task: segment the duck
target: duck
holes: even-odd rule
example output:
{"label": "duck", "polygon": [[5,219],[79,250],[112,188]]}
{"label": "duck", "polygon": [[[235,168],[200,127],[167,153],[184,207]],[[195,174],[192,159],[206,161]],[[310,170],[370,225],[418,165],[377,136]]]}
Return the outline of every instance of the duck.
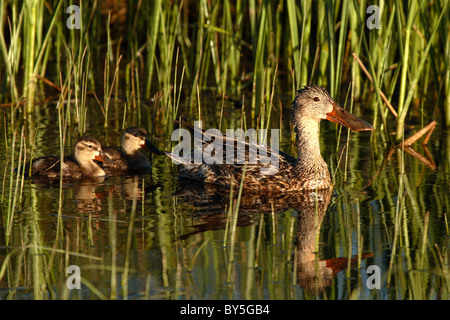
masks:
{"label": "duck", "polygon": [[[319,138],[320,120],[327,120],[338,124],[356,131],[374,131],[373,126],[350,113],[335,102],[324,87],[316,85],[309,85],[297,91],[291,107],[291,122],[296,134],[296,141],[297,157],[272,149],[268,146],[248,141],[232,136],[220,135],[208,136],[208,131],[182,122],[189,130],[202,134],[201,144],[203,152],[212,141],[223,150],[233,145],[235,153],[242,152],[242,147],[238,148],[239,143],[245,145],[245,161],[238,163],[229,163],[224,156],[222,163],[195,163],[192,156],[187,160],[172,152],[164,152],[174,163],[179,165],[179,179],[187,179],[228,189],[232,186],[236,189],[242,184],[244,192],[261,193],[291,192],[324,189],[333,187],[328,167],[321,155]],[[249,147],[257,147],[258,155],[263,154],[275,156],[277,161],[268,162],[249,162]]]}
{"label": "duck", "polygon": [[73,180],[79,180],[85,178],[105,177],[106,173],[94,160],[106,163],[111,166],[114,166],[114,162],[103,152],[100,142],[92,136],[82,136],[75,143],[73,155],[64,157],[62,162],[59,156],[45,156],[34,159],[31,163],[31,176],[45,178],[51,180],[58,179],[60,178],[61,164],[62,163],[62,177]]}
{"label": "duck", "polygon": [[102,149],[109,158],[114,161],[115,166],[111,168],[108,164],[103,165],[103,169],[112,175],[119,175],[126,172],[131,173],[141,172],[147,170],[151,167],[151,163],[149,159],[141,150],[144,149],[148,150],[152,153],[161,155],[165,154],[149,141],[147,131],[141,127],[134,126],[125,129],[121,137],[121,149],[108,146],[102,146]]}

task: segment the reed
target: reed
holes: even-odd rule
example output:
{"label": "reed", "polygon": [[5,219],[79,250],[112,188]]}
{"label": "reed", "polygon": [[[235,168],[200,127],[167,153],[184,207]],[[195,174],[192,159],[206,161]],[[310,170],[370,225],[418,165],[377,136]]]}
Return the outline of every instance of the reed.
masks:
{"label": "reed", "polygon": [[245,163],[243,170],[243,172],[238,194],[236,198],[230,197],[230,204],[233,200],[233,206],[230,205],[230,209],[231,216],[229,220],[230,224],[230,241],[229,256],[227,270],[227,282],[231,284],[234,272],[235,254],[235,248],[237,229],[237,221],[239,212],[239,208],[242,195],[244,176],[245,178],[246,169],[247,165]]}
{"label": "reed", "polygon": [[[23,16],[23,11],[20,11],[20,16],[18,16],[18,3],[11,4],[11,17],[9,20],[9,34],[10,40],[8,45],[4,32],[0,32],[0,46],[2,54],[2,65],[6,68],[7,78],[5,74],[2,89],[2,96],[9,96],[12,104],[19,103],[19,92],[16,83],[16,77],[18,72],[21,55],[21,45],[19,41],[19,38],[21,34],[21,28]],[[6,13],[7,7],[5,1],[0,7],[0,26],[4,26],[6,22],[5,19],[7,17]],[[5,93],[9,90],[10,94]],[[8,83],[9,84],[9,88],[7,88]]]}
{"label": "reed", "polygon": [[[112,39],[109,25],[114,24],[106,18],[106,57],[112,59],[112,44],[121,44],[119,37],[129,37],[130,55],[125,58],[127,65],[138,56],[143,54],[147,57],[139,70],[133,70],[135,83],[145,83],[144,96],[149,97],[156,88],[153,81],[156,70],[159,90],[171,91],[169,84],[173,67],[172,61],[179,47],[181,60],[185,66],[186,80],[199,85],[202,91],[210,87],[205,85],[211,70],[214,80],[214,87],[221,93],[227,87],[230,92],[239,94],[249,82],[242,82],[243,76],[242,52],[251,50],[252,74],[252,111],[255,118],[262,99],[264,73],[274,68],[274,63],[282,63],[283,70],[292,62],[294,88],[313,82],[322,82],[327,85],[333,97],[340,91],[341,83],[347,83],[349,61],[344,53],[346,48],[372,58],[372,62],[379,69],[371,71],[379,83],[379,88],[388,87],[392,97],[393,85],[397,79],[391,76],[389,70],[399,71],[398,101],[398,110],[401,115],[398,128],[402,127],[414,89],[421,84],[420,69],[427,68],[434,73],[433,81],[438,80],[440,74],[445,75],[447,71],[443,66],[447,55],[436,55],[436,47],[448,48],[445,32],[447,2],[437,1],[427,7],[414,0],[407,12],[400,1],[382,5],[379,29],[366,31],[366,2],[344,1],[340,3],[321,1],[313,5],[303,2],[299,4],[289,1],[274,4],[266,1],[259,4],[253,1],[233,4],[229,2],[201,2],[197,5],[177,4],[163,4],[160,0],[148,5],[134,6],[132,2],[127,3],[128,15],[137,19],[121,31],[129,34],[115,33]],[[58,46],[48,46],[49,40],[53,37],[76,46],[81,49],[85,40],[88,47],[88,56],[93,50],[98,57],[99,46],[95,41],[101,37],[97,30],[89,30],[100,22],[102,12],[96,4],[82,3],[82,31],[73,29],[68,32],[62,32],[60,20],[64,1],[58,1],[52,11],[33,1],[26,1],[22,7],[15,2],[2,4],[1,10],[12,9],[9,38],[1,37],[0,44],[10,90],[2,95],[4,102],[13,97],[18,102],[21,95],[16,85],[18,66],[21,56],[24,55],[26,80],[24,88],[25,96],[34,96],[34,86],[28,83],[35,73],[45,77],[40,71],[52,72],[47,66],[52,57],[51,50],[56,50],[54,56],[59,57]],[[421,43],[423,34],[427,36],[427,50],[422,54],[416,50],[411,50],[410,42]],[[186,28],[189,24],[187,12],[199,12],[197,27],[191,30]],[[355,80],[357,94],[366,80],[358,71]],[[145,24],[145,32],[141,33],[144,26],[140,21],[148,12],[151,16],[151,24]],[[367,48],[361,52],[358,44],[369,35]],[[395,62],[395,53],[399,53],[403,60],[396,67],[389,69]],[[411,81],[407,80],[407,69],[417,77]],[[245,15],[249,16],[249,32],[244,32],[246,25]],[[25,33],[23,51],[19,36],[21,32]],[[42,26],[48,22],[50,27],[46,33],[42,33]],[[195,101],[197,96],[196,90],[191,90],[191,100]],[[78,50],[75,61],[80,61],[83,50]],[[27,110],[33,110],[32,99],[28,99]],[[165,93],[164,103],[172,103],[170,96]],[[312,23],[317,26],[316,30],[311,31]],[[97,63],[96,57],[88,63]],[[423,14],[427,9],[431,15]],[[315,51],[314,59],[309,55]],[[379,56],[384,60],[378,64]],[[444,89],[449,88],[445,80]],[[103,81],[106,90],[109,85]],[[284,24],[282,16],[287,16]],[[399,33],[404,28],[404,36]],[[135,85],[135,92],[140,89]]]}
{"label": "reed", "polygon": [[[80,1],[81,29],[68,29],[66,25],[68,1],[27,1],[2,1],[0,5],[0,95],[0,122],[4,127],[1,145],[5,150],[1,204],[5,245],[20,246],[20,250],[7,250],[0,269],[0,279],[7,279],[8,288],[31,287],[35,298],[59,297],[52,289],[70,259],[88,259],[95,265],[82,281],[96,299],[129,298],[134,268],[143,272],[145,281],[145,297],[174,299],[187,294],[186,287],[202,291],[211,278],[219,284],[215,298],[234,297],[243,291],[242,298],[343,298],[338,288],[310,294],[296,286],[297,275],[291,273],[295,217],[291,212],[262,214],[258,218],[259,226],[238,227],[239,202],[230,202],[227,229],[222,232],[209,231],[184,242],[173,240],[192,221],[179,212],[186,209],[172,197],[172,167],[157,159],[148,186],[168,183],[169,188],[158,189],[141,200],[142,212],[139,218],[137,202],[131,204],[130,224],[121,232],[126,234],[126,243],[121,245],[119,214],[127,211],[129,203],[107,199],[107,225],[95,213],[74,229],[64,218],[66,189],[60,187],[52,197],[56,198],[57,232],[50,240],[41,238],[47,231],[40,226],[43,197],[23,179],[24,163],[43,146],[40,138],[53,129],[60,144],[54,150],[64,157],[72,138],[88,131],[111,130],[114,119],[117,127],[138,124],[152,129],[154,135],[162,138],[161,144],[170,147],[171,120],[184,116],[205,121],[208,126],[278,129],[288,132],[289,121],[284,116],[297,89],[311,83],[324,85],[337,101],[351,101],[349,109],[365,119],[373,119],[375,130],[368,147],[355,147],[360,136],[347,134],[349,142],[342,154],[342,130],[324,126],[322,140],[332,155],[326,159],[332,170],[338,196],[330,209],[325,227],[327,247],[319,253],[341,257],[373,250],[381,266],[383,256],[389,263],[384,281],[389,288],[388,298],[448,298],[447,243],[439,236],[438,222],[446,221],[450,206],[445,188],[432,181],[420,164],[412,162],[403,149],[388,157],[387,144],[403,141],[410,128],[417,130],[438,119],[438,128],[448,137],[432,143],[432,155],[440,158],[434,178],[442,183],[448,180],[450,143],[446,129],[450,124],[450,50],[448,0],[380,2],[379,28],[368,29],[368,1],[219,1],[179,2],[127,0],[124,12],[107,1]],[[107,247],[106,260],[78,257],[72,247],[76,241],[67,236],[68,229],[72,238],[86,240],[95,252],[95,245]],[[143,250],[158,248],[158,268],[151,262],[144,271],[132,260],[135,246],[141,245]],[[346,298],[385,298],[377,293],[368,294],[354,283],[354,268],[344,273]],[[358,159],[371,150],[373,167],[369,170]],[[89,102],[96,96],[104,118],[95,120],[94,104]],[[22,207],[31,208],[32,214],[25,219],[15,219]],[[424,290],[428,283],[440,283],[440,294]],[[389,257],[374,243],[381,238],[391,251]],[[98,225],[108,230],[107,237],[99,240]],[[47,128],[41,123],[50,119],[58,123],[54,128]],[[241,262],[250,269],[239,273],[234,267]],[[207,276],[200,280],[192,274],[200,268]],[[437,272],[408,272],[415,269],[433,269]],[[139,223],[140,239],[132,234]],[[17,290],[11,289],[10,299],[18,296]],[[250,242],[238,246],[241,238]],[[30,269],[27,280],[21,275]],[[358,281],[363,282],[363,275],[358,272]],[[126,260],[117,261],[123,252]],[[109,289],[104,286],[102,280],[108,281]],[[226,290],[219,286],[226,282]]]}

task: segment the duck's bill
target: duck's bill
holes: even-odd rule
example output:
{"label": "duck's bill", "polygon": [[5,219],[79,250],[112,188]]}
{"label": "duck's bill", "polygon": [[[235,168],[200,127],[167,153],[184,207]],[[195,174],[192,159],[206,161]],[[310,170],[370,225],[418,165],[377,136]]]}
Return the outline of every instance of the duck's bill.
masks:
{"label": "duck's bill", "polygon": [[347,127],[353,130],[358,131],[372,131],[374,130],[373,126],[361,119],[355,116],[347,111],[341,107],[337,103],[333,103],[333,110],[326,115],[326,119],[333,122]]}
{"label": "duck's bill", "polygon": [[115,166],[115,162],[108,157],[104,152],[100,152],[98,156],[97,154],[95,157],[95,160],[105,163],[110,166],[114,167]]}
{"label": "duck's bill", "polygon": [[158,155],[163,155],[164,153],[160,150],[153,144],[151,143],[149,139],[146,139],[145,144],[141,147],[143,148],[150,151],[152,153],[154,153]]}

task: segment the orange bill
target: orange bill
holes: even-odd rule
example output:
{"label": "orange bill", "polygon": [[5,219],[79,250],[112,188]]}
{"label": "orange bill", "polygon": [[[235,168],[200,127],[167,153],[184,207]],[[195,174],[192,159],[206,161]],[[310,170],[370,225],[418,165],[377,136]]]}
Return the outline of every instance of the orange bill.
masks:
{"label": "orange bill", "polygon": [[374,130],[373,126],[361,119],[355,116],[344,109],[337,104],[338,103],[333,102],[333,110],[326,115],[326,119],[333,122],[347,127],[353,130],[358,131],[372,131]]}
{"label": "orange bill", "polygon": [[97,154],[95,157],[95,160],[102,162],[114,167],[115,165],[114,161],[109,158],[103,151],[100,151],[98,156]]}

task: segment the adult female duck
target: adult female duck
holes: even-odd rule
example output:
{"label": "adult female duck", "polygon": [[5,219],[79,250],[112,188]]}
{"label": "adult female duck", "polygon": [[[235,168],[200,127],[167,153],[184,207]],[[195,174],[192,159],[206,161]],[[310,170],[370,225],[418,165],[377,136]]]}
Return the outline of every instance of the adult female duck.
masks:
{"label": "adult female duck", "polygon": [[[271,163],[243,164],[226,164],[225,160],[222,164],[197,164],[193,162],[181,164],[179,174],[180,178],[188,178],[206,183],[210,183],[228,188],[232,183],[237,189],[241,182],[245,165],[245,174],[243,182],[244,190],[255,192],[276,192],[310,190],[329,188],[332,184],[327,165],[323,159],[320,152],[319,136],[320,120],[325,119],[343,125],[355,131],[373,131],[373,126],[346,111],[337,104],[323,87],[310,85],[298,91],[292,105],[292,123],[296,133],[296,143],[299,157],[295,158],[283,152],[275,152],[268,146],[256,145],[260,149],[266,149],[263,154],[274,154],[277,158],[277,168],[270,169]],[[227,149],[225,145],[235,146],[235,152],[243,149],[237,150],[237,137],[222,136],[223,150]],[[166,152],[176,163],[180,163],[180,158],[173,154]],[[244,142],[246,155],[245,159],[248,159],[249,142]],[[212,140],[202,142],[203,151]],[[265,172],[273,172],[273,174],[261,174],[261,168],[269,169]],[[192,130],[201,130],[198,128],[188,126]],[[206,132],[202,130],[202,134],[206,136]],[[217,146],[217,136],[214,140]]]}
{"label": "adult female duck", "polygon": [[62,166],[62,177],[71,180],[78,180],[84,178],[89,178],[105,176],[105,172],[94,160],[107,163],[110,165],[114,165],[114,163],[102,150],[101,144],[94,138],[90,136],[83,136],[78,139],[75,145],[73,155],[64,157],[63,162],[58,156],[47,156],[34,159],[31,164],[31,176],[35,177],[48,178],[49,180],[60,179],[61,164]]}

